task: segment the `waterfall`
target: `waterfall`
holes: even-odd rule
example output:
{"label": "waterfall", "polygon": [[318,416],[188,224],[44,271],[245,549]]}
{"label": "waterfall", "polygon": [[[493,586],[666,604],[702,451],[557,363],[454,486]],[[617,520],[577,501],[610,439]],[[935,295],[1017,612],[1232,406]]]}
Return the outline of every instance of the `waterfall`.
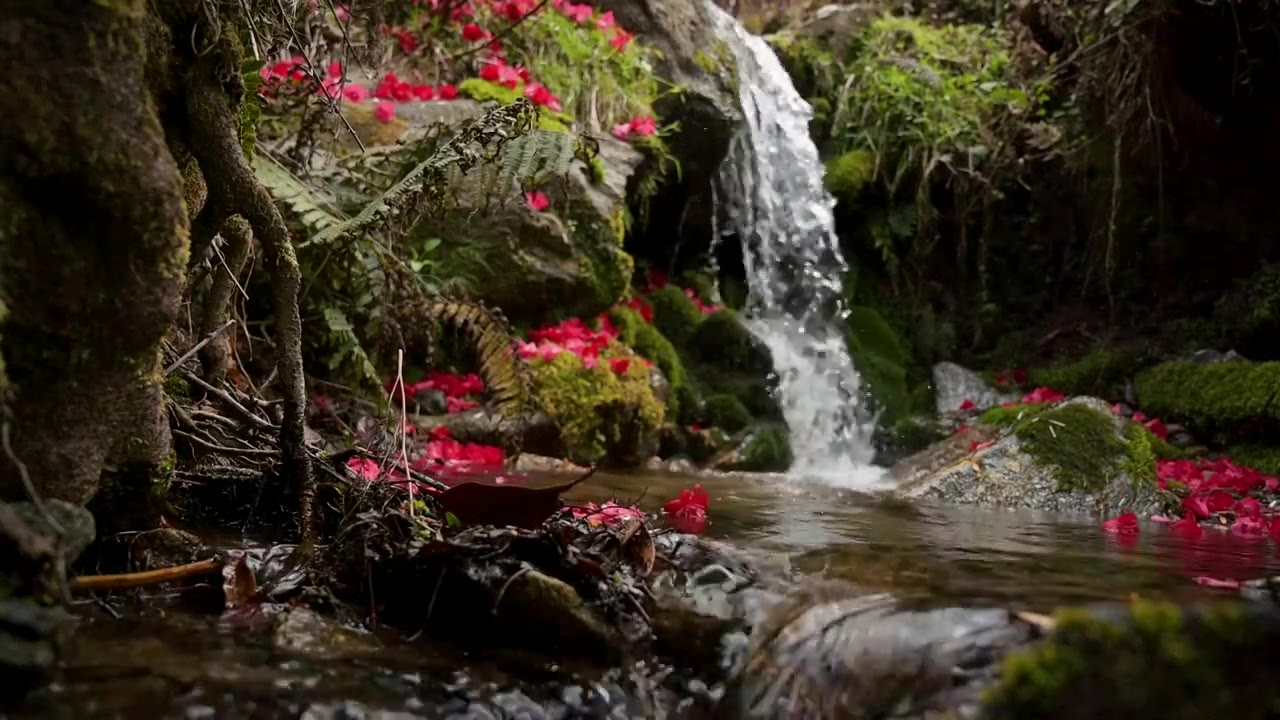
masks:
{"label": "waterfall", "polygon": [[874,452],[870,437],[874,423],[863,402],[858,375],[847,350],[843,327],[847,315],[841,282],[847,269],[834,230],[834,200],[824,187],[824,168],[808,130],[813,111],[799,94],[775,54],[763,39],[748,33],[739,22],[709,1],[705,3],[721,39],[731,48],[736,60],[739,95],[745,121],[734,137],[719,172],[718,210],[742,242],[748,292],[744,318],[749,331],[768,347],[778,379],[778,398],[789,432],[794,461],[790,474],[846,487],[868,490],[885,482],[885,472],[871,464]]}

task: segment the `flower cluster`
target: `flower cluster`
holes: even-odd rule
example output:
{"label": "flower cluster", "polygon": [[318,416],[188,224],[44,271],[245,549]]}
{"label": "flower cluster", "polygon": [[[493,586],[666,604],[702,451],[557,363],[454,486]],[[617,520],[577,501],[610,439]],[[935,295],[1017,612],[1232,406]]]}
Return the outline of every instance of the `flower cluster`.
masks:
{"label": "flower cluster", "polygon": [[[404,386],[403,391],[410,399],[421,392],[430,391],[439,391],[446,397],[447,413],[463,412],[478,406],[478,401],[467,396],[481,395],[485,389],[483,380],[476,374],[461,375],[439,372],[431,372],[421,381]],[[387,381],[387,393],[395,393],[399,387],[396,377]],[[396,394],[396,400],[401,399]]]}
{"label": "flower cluster", "polygon": [[699,483],[691,489],[682,489],[677,498],[671,500],[664,504],[663,508],[668,524],[678,532],[694,534],[702,532],[706,527],[709,496]]}
{"label": "flower cluster", "polygon": [[584,519],[590,527],[610,527],[624,520],[633,519],[644,521],[646,517],[645,513],[634,506],[624,506],[619,504],[614,500],[610,500],[600,505],[593,503],[588,503],[584,506],[572,506],[570,510],[571,516],[576,519]]}
{"label": "flower cluster", "polygon": [[627,140],[634,136],[648,137],[653,136],[656,132],[656,122],[652,116],[641,116],[624,123],[616,124],[611,130],[611,134],[616,138],[620,140]]}
{"label": "flower cluster", "polygon": [[[577,356],[585,368],[594,369],[603,360],[615,374],[623,374],[629,369],[632,358],[626,357],[603,358],[602,354],[611,342],[618,338],[618,331],[610,324],[603,323],[600,329],[594,330],[579,318],[570,318],[556,325],[531,330],[528,334],[529,340],[517,342],[517,353],[521,359],[528,360],[536,358],[548,362],[566,352]],[[643,358],[635,358],[647,366],[652,364]]]}
{"label": "flower cluster", "polygon": [[[452,480],[460,480],[465,474],[481,472],[491,473],[500,471],[504,464],[504,454],[502,448],[474,443],[462,443],[452,437],[447,427],[437,427],[430,432],[428,441],[412,455],[408,462],[412,471],[425,474],[447,484]],[[435,490],[429,486],[419,485],[406,476],[403,470],[407,459],[402,455],[397,455],[385,468],[370,458],[352,458],[347,464],[357,475],[371,481],[380,480],[401,485],[415,485],[425,492],[434,494]]]}

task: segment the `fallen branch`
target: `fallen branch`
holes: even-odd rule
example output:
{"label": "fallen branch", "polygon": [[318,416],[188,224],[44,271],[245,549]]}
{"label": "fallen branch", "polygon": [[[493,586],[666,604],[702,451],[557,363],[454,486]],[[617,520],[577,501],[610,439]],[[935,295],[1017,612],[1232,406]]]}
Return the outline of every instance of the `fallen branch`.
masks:
{"label": "fallen branch", "polygon": [[227,329],[235,324],[236,320],[227,320],[222,326],[216,328],[203,339],[177,359],[163,371],[166,376],[171,374],[175,371],[185,362],[192,357],[203,348],[211,341]]}
{"label": "fallen branch", "polygon": [[269,433],[274,433],[279,430],[275,426],[246,408],[229,393],[224,390],[215,387],[192,373],[183,371],[178,374],[183,379],[199,387],[222,402],[229,410],[243,421],[249,424],[254,428]]}
{"label": "fallen branch", "polygon": [[187,578],[216,573],[221,571],[223,564],[219,559],[210,559],[178,566],[142,572],[110,575],[100,575],[80,576],[70,580],[69,587],[72,592],[90,592],[129,589],[155,585]]}

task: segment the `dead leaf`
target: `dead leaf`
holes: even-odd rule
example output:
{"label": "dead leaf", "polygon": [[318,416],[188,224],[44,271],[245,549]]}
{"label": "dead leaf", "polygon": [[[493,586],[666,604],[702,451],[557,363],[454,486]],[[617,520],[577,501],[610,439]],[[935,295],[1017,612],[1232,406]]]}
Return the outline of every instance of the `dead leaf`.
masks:
{"label": "dead leaf", "polygon": [[640,577],[646,577],[652,572],[656,559],[656,550],[652,537],[644,523],[640,518],[629,518],[626,522],[628,526],[624,535],[620,536],[624,556],[636,569]]}
{"label": "dead leaf", "polygon": [[225,607],[230,609],[259,601],[257,584],[252,571],[248,564],[246,553],[240,553],[235,563],[230,563],[223,567]]}
{"label": "dead leaf", "polygon": [[531,530],[537,529],[561,507],[560,495],[593,475],[594,467],[585,474],[571,481],[549,486],[535,487],[467,481],[454,486],[440,495],[438,500],[442,513],[452,513],[466,525],[482,525],[511,526]]}

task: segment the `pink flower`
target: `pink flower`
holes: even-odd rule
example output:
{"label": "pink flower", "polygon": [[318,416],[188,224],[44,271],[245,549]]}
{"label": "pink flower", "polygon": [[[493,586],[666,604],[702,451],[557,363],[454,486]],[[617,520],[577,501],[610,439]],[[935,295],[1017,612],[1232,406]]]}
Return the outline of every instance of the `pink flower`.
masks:
{"label": "pink flower", "polygon": [[636,134],[642,136],[651,136],[655,134],[656,130],[656,123],[654,118],[650,116],[636,117],[631,122],[632,131]]}
{"label": "pink flower", "polygon": [[394,104],[387,102],[377,103],[375,110],[375,117],[379,122],[388,123],[395,118],[396,113]]}
{"label": "pink flower", "polygon": [[1039,387],[1022,397],[1022,404],[1054,403],[1065,399],[1065,395],[1049,387]]}
{"label": "pink flower", "polygon": [[550,90],[540,83],[534,82],[527,82],[524,92],[524,96],[535,104],[547,107],[555,111],[561,111],[561,102]]}
{"label": "pink flower", "polygon": [[606,11],[600,15],[596,22],[596,26],[599,30],[604,31],[609,29],[615,27],[616,23],[614,15],[612,11]]}
{"label": "pink flower", "polygon": [[1196,519],[1195,515],[1189,511],[1184,514],[1183,518],[1175,522],[1170,525],[1170,532],[1177,536],[1188,539],[1195,539],[1203,536],[1203,530]]}
{"label": "pink flower", "polygon": [[1222,579],[1205,576],[1198,576],[1193,579],[1197,584],[1208,587],[1223,589],[1240,589],[1241,585],[1240,581],[1229,579]]}
{"label": "pink flower", "polygon": [[624,52],[627,46],[634,36],[632,33],[618,30],[609,42],[618,52]]}
{"label": "pink flower", "polygon": [[381,474],[381,469],[376,461],[367,458],[359,457],[354,457],[348,461],[347,466],[357,473],[357,475],[367,480],[376,480]]}
{"label": "pink flower", "polygon": [[1168,430],[1165,424],[1158,419],[1152,419],[1145,423],[1145,427],[1162,440],[1167,440],[1168,436]]}
{"label": "pink flower", "polygon": [[549,200],[545,194],[540,191],[531,191],[525,193],[525,198],[529,206],[534,210],[540,212],[546,209],[549,205]]}
{"label": "pink flower", "polygon": [[361,103],[368,99],[369,95],[368,89],[361,85],[357,84],[348,84],[343,89],[343,96],[347,101],[355,103]]}

